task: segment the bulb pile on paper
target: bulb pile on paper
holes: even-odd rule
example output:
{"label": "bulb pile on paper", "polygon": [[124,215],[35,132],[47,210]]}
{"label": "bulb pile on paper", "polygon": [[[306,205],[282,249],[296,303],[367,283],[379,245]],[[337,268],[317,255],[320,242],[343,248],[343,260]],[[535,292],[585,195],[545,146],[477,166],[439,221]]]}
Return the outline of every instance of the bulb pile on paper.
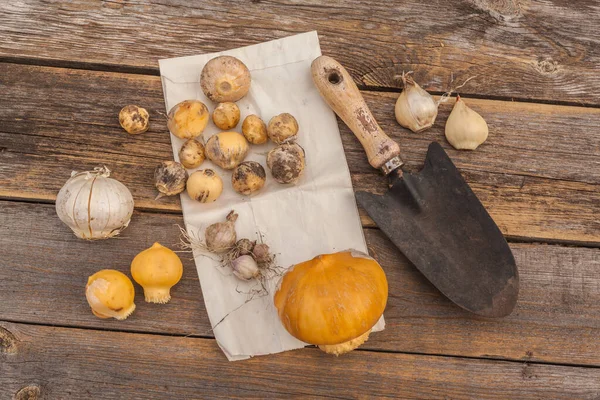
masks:
{"label": "bulb pile on paper", "polygon": [[[340,355],[362,345],[372,332],[383,329],[388,286],[385,274],[377,262],[368,255],[336,119],[311,80],[311,62],[321,54],[316,31],[220,53],[163,60],[159,61],[173,151],[154,170],[154,185],[158,193],[155,200],[180,194],[185,227],[181,229],[181,246],[193,253],[208,314],[217,343],[231,361],[300,348],[310,343],[331,354]],[[82,239],[102,239],[114,237],[127,227],[133,213],[133,197],[125,185],[109,177],[109,168],[101,167],[93,171],[74,174],[58,195],[56,209],[61,219]],[[134,257],[128,273],[144,292],[144,301],[162,304],[172,301],[172,289],[182,278],[183,266],[177,253],[157,242]],[[136,286],[123,271],[104,269],[89,277],[85,294],[94,316],[125,320],[134,314]],[[150,126],[150,113],[138,105],[127,105],[119,112],[119,124],[131,135],[143,134]]]}

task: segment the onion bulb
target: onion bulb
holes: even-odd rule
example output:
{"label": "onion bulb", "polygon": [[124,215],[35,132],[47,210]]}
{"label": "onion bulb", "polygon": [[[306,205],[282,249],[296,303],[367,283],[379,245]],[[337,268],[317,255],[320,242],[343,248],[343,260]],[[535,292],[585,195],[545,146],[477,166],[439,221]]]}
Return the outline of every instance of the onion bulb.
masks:
{"label": "onion bulb", "polygon": [[72,176],[59,191],[56,201],[56,212],[61,221],[71,228],[77,237],[84,239],[104,239],[117,235],[128,226],[133,213],[134,205],[133,197],[127,187],[115,179],[109,178],[110,171],[106,166],[89,171],[77,173],[73,172]]}
{"label": "onion bulb", "polygon": [[300,340],[310,344],[318,345],[323,351],[338,355],[352,350],[364,342],[372,328],[383,314],[388,299],[388,285],[385,273],[377,262],[365,254],[352,250],[331,254],[326,254],[296,265],[289,269],[282,279],[280,286],[273,299],[281,321],[290,334]]}
{"label": "onion bulb", "polygon": [[213,224],[207,227],[205,231],[205,239],[208,250],[214,253],[222,253],[234,247],[236,243],[235,221],[237,220],[238,214],[232,211],[226,216],[226,221]]}
{"label": "onion bulb", "polygon": [[248,143],[242,134],[235,132],[222,132],[210,137],[206,144],[205,149],[207,157],[215,164],[224,169],[232,169],[239,165],[244,159],[249,149]]}
{"label": "onion bulb", "polygon": [[445,134],[448,141],[453,147],[459,150],[474,150],[488,138],[488,127],[486,121],[476,112],[467,106],[458,95],[456,102],[447,120],[445,128]]}
{"label": "onion bulb", "polygon": [[114,318],[118,320],[123,320],[133,313],[136,307],[134,303],[135,290],[132,282],[126,275],[116,270],[106,269],[100,271],[89,277],[86,287],[86,298],[92,310],[93,314],[100,318]]}
{"label": "onion bulb", "polygon": [[431,95],[423,89],[407,74],[402,73],[402,78],[404,89],[397,100],[395,107],[395,114],[397,122],[402,126],[418,133],[430,128],[434,124],[438,111],[438,105]]}

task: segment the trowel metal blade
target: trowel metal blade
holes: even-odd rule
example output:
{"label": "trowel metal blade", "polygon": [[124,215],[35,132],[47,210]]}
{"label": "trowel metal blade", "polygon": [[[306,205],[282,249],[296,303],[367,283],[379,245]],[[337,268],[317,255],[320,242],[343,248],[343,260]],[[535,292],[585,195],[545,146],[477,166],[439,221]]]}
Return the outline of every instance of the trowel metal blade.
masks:
{"label": "trowel metal blade", "polygon": [[519,288],[519,276],[513,255],[502,233],[470,188],[440,145],[434,142],[429,147],[424,168],[416,174],[404,173],[383,197],[361,191],[356,193],[357,200],[381,229],[404,254],[442,293],[459,306],[476,314],[489,317],[501,317],[510,314],[516,304]]}

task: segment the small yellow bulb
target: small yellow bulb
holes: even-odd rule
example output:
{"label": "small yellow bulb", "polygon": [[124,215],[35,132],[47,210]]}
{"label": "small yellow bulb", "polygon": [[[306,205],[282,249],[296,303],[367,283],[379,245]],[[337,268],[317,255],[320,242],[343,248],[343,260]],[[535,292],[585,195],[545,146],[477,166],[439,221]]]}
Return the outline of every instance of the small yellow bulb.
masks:
{"label": "small yellow bulb", "polygon": [[133,260],[131,264],[131,273],[134,280],[144,288],[145,302],[159,303],[163,304],[168,302],[171,298],[170,291],[171,287],[178,283],[182,276],[183,270],[182,262],[174,252],[158,243],[154,243],[153,246],[139,253]]}
{"label": "small yellow bulb", "polygon": [[133,284],[129,278],[124,274],[118,271],[109,269],[105,269],[100,271],[89,277],[86,287],[86,297],[94,315],[100,318],[114,318],[118,320],[123,320],[133,313],[136,307],[134,303],[135,291]]}

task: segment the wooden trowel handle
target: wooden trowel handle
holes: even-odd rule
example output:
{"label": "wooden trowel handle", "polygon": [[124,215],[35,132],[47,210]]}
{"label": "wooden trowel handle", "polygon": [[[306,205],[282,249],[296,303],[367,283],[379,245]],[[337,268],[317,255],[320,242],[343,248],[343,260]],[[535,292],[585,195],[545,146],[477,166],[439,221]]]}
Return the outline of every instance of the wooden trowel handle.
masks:
{"label": "wooden trowel handle", "polygon": [[399,167],[402,163],[399,157],[400,149],[397,143],[388,137],[376,122],[352,78],[343,66],[332,58],[327,56],[320,56],[313,61],[311,68],[313,81],[326,102],[351,130],[361,143],[368,157],[369,162],[374,168],[381,169],[387,174],[393,169]]}

